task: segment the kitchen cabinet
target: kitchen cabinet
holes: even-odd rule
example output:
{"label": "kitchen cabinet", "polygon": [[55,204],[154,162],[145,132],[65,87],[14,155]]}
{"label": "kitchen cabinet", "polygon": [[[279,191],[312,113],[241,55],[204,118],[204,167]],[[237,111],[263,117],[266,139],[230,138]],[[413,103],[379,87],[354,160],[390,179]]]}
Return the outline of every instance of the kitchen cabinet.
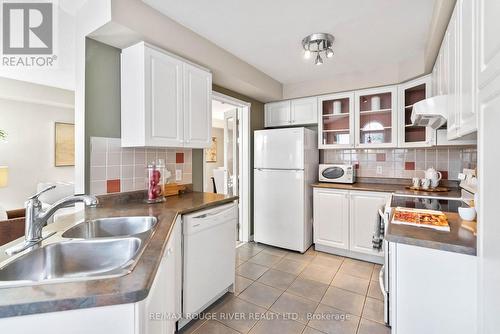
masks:
{"label": "kitchen cabinet", "polygon": [[443,333],[451,333],[464,334],[477,333],[477,320],[476,316],[477,308],[477,258],[474,256],[398,243],[390,243],[391,255],[391,274],[390,279],[391,285],[390,302],[392,318],[392,334]]}
{"label": "kitchen cabinet", "polygon": [[459,29],[459,20],[457,12],[457,8],[456,6],[451,18],[446,33],[448,44],[447,42],[448,78],[448,111],[449,111],[447,120],[448,140],[452,140],[458,138],[458,125],[457,121],[458,115],[458,109],[460,108],[459,91],[459,60],[459,35],[458,37]]}
{"label": "kitchen cabinet", "polygon": [[383,263],[383,252],[372,247],[372,238],[375,224],[378,219],[378,210],[384,207],[390,194],[377,192],[354,191],[320,188],[314,188],[313,199],[314,242],[316,250],[378,263]]}
{"label": "kitchen cabinet", "polygon": [[432,92],[431,83],[431,76],[426,76],[404,83],[398,86],[398,119],[399,131],[398,135],[399,143],[399,147],[425,147],[432,146],[434,143],[435,132],[431,127],[413,126],[411,120],[411,116],[414,104],[431,96]]}
{"label": "kitchen cabinet", "polygon": [[379,214],[378,210],[384,207],[390,195],[385,193],[377,192],[355,191],[351,191],[349,195],[350,213],[350,245],[349,249],[353,251],[377,256],[381,254],[378,249],[374,249],[372,243],[372,237],[373,235],[375,222],[378,220]]}
{"label": "kitchen cabinet", "polygon": [[354,147],[354,92],[347,92],[345,93],[334,94],[318,97],[318,107],[319,111],[318,116],[318,143],[320,149],[343,148]]}
{"label": "kitchen cabinet", "polygon": [[355,91],[355,146],[361,148],[396,147],[398,143],[397,137],[398,133],[397,122],[398,122],[397,93],[397,86],[388,86],[384,87]]}
{"label": "kitchen cabinet", "polygon": [[176,56],[142,42],[122,50],[121,63],[121,131],[123,147],[180,147],[203,148],[210,146],[211,136],[211,73],[207,70],[190,63]]}
{"label": "kitchen cabinet", "polygon": [[347,250],[349,247],[349,206],[348,191],[336,190],[330,189],[314,188],[313,196],[314,234],[314,242],[316,246],[320,245],[338,248]]}
{"label": "kitchen cabinet", "polygon": [[291,126],[313,124],[317,123],[317,97],[311,97],[309,98],[305,98],[274,102],[265,104],[265,127],[274,127]]}

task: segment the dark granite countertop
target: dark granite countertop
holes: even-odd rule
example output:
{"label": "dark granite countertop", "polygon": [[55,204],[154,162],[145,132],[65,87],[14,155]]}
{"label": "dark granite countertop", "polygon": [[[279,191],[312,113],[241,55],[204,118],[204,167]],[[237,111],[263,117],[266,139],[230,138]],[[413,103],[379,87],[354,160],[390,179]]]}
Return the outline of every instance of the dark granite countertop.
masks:
{"label": "dark granite countertop", "polygon": [[[471,255],[477,255],[477,239],[473,232],[469,229],[461,218],[458,213],[452,212],[443,212],[447,216],[450,227],[450,231],[440,231],[428,228],[397,224],[392,223],[393,216],[390,221],[385,237],[388,241],[429,248]],[[469,225],[475,225],[474,223],[468,222]]]}
{"label": "dark granite countertop", "polygon": [[[0,288],[0,318],[24,315],[94,307],[138,302],[147,296],[160,263],[161,257],[169,239],[176,217],[179,215],[231,202],[238,197],[209,193],[191,192],[180,195],[169,197],[165,203],[148,205],[132,196],[116,196],[103,200],[97,208],[89,208],[76,215],[72,215],[62,218],[56,223],[50,225],[45,229],[56,229],[62,226],[72,226],[86,219],[105,217],[149,215],[158,217],[158,226],[145,247],[132,272],[124,276],[105,279],[96,279],[59,283],[36,284],[36,285]],[[22,238],[0,247],[0,254],[4,254],[5,249],[22,241]]]}
{"label": "dark granite countertop", "polygon": [[410,189],[406,189],[407,185],[399,183],[387,183],[357,182],[353,184],[329,183],[320,182],[318,183],[312,184],[312,187],[319,188],[326,188],[343,190],[364,191],[383,192],[414,196],[429,196],[436,197],[457,198],[461,198],[460,188],[455,187],[449,187],[451,191],[445,192],[435,192],[415,191]]}

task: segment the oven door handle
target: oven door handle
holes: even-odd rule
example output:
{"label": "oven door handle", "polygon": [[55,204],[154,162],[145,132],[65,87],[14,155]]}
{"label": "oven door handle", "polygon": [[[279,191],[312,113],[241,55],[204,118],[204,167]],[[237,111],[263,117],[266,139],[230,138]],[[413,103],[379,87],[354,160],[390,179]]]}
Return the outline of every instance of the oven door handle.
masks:
{"label": "oven door handle", "polygon": [[386,280],[384,279],[385,273],[385,265],[381,267],[379,274],[379,284],[382,294],[384,294],[384,296],[387,292],[384,282]]}

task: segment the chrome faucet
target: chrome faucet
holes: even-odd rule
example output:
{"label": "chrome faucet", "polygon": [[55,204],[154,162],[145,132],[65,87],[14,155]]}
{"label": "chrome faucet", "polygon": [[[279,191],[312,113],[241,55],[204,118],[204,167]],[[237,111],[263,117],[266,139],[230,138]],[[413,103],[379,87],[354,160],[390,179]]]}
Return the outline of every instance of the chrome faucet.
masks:
{"label": "chrome faucet", "polygon": [[43,240],[54,234],[55,232],[48,235],[42,235],[42,229],[53,214],[58,210],[76,203],[82,202],[87,206],[96,206],[98,202],[97,198],[92,195],[77,195],[69,196],[58,201],[45,211],[42,210],[42,204],[39,198],[40,195],[55,188],[57,186],[53,185],[42,190],[31,197],[28,200],[25,204],[26,213],[25,222],[25,239],[24,243],[12,247],[6,250],[7,255],[13,255],[38,244]]}

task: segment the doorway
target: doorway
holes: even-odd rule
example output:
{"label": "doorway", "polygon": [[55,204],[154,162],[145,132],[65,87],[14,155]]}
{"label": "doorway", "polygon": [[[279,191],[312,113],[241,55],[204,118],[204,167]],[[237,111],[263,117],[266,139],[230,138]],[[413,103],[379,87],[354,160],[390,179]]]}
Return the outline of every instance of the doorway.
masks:
{"label": "doorway", "polygon": [[239,199],[238,203],[239,215],[236,239],[237,244],[250,241],[250,136],[250,104],[216,92],[212,92],[212,146],[204,150],[203,175],[203,183],[204,191],[229,195],[237,195]]}

